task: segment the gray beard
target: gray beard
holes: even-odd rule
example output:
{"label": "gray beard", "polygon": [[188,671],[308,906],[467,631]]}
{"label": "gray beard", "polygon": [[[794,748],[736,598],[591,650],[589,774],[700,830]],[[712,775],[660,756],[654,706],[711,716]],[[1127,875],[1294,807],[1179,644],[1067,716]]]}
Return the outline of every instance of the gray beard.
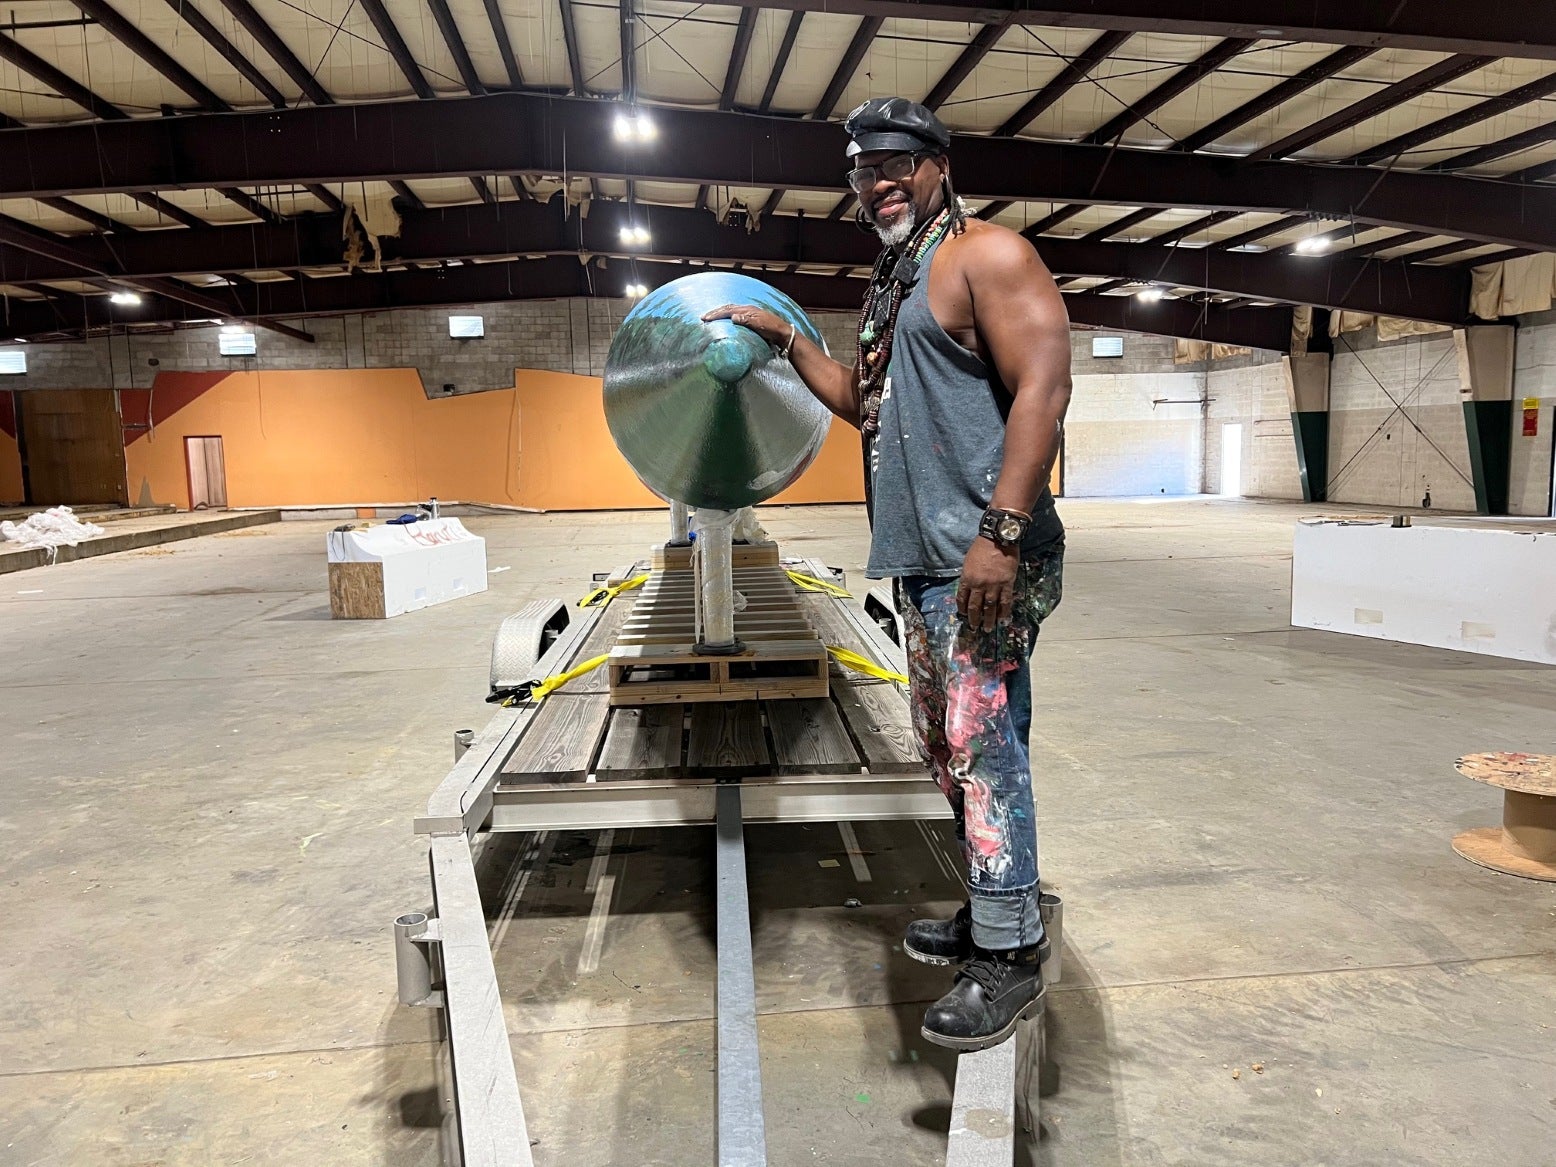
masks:
{"label": "gray beard", "polygon": [[875,233],[886,247],[896,249],[906,244],[911,238],[917,226],[916,208],[909,202],[904,213],[889,227],[875,226]]}

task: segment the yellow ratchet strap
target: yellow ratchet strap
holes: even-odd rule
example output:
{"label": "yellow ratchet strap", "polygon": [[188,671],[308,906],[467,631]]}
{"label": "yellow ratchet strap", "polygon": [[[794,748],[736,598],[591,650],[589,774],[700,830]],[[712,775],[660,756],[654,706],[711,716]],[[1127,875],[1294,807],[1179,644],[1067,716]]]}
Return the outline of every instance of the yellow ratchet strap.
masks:
{"label": "yellow ratchet strap", "polygon": [[605,605],[622,593],[640,587],[651,577],[646,573],[628,579],[617,585],[597,588],[586,595],[578,601],[578,606],[584,608],[598,605]]}
{"label": "yellow ratchet strap", "polygon": [[585,661],[564,673],[555,675],[535,684],[530,690],[530,699],[538,702],[551,692],[572,680],[585,674],[604,664],[608,659],[608,655],[601,655]]}
{"label": "yellow ratchet strap", "polygon": [[786,575],[795,585],[805,591],[821,593],[841,598],[852,598],[851,593],[834,583],[803,573],[791,570],[786,570]]}
{"label": "yellow ratchet strap", "polygon": [[907,676],[887,669],[848,649],[828,644],[827,650],[832,657],[846,667],[869,676],[902,684],[907,684],[909,680]]}

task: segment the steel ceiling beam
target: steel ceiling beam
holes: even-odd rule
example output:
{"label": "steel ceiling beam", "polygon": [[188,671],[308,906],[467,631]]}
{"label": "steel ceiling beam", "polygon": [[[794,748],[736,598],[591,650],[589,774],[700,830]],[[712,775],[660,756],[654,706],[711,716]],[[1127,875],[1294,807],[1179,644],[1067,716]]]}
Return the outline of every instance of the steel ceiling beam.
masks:
{"label": "steel ceiling beam", "polygon": [[769,110],[785,70],[801,25],[805,15],[803,11],[796,11],[791,14],[777,52],[761,99],[758,106],[758,112],[765,112]]}
{"label": "steel ceiling beam", "polygon": [[1158,208],[1144,208],[1126,215],[1121,218],[1085,234],[1081,238],[1086,241],[1103,241],[1161,213]]}
{"label": "steel ceiling beam", "polygon": [[[102,98],[20,44],[0,33],[0,57],[56,91],[60,96],[77,104],[104,121],[128,120],[130,115],[112,103]],[[206,226],[203,220],[151,194],[132,194],[136,201],[185,226]],[[220,188],[220,193],[250,213],[267,220],[274,217],[242,191],[232,188]],[[64,200],[47,200],[50,204],[102,229],[128,229],[117,223],[111,228],[102,228],[99,216]]]}
{"label": "steel ceiling beam", "polygon": [[51,64],[7,36],[0,34],[0,60],[5,60],[50,88],[66,100],[72,101],[97,117],[106,120],[125,120],[130,117],[126,112],[100,97]]}
{"label": "steel ceiling beam", "polygon": [[223,5],[245,30],[276,62],[305,96],[316,105],[332,104],[333,100],[315,78],[313,74],[251,5],[247,0],[220,0]]}
{"label": "steel ceiling beam", "polygon": [[1194,151],[1214,142],[1240,127],[1298,96],[1341,71],[1373,54],[1376,50],[1370,47],[1348,46],[1339,49],[1317,62],[1175,143],[1173,149]]}
{"label": "steel ceiling beam", "polygon": [[820,101],[811,116],[818,121],[830,118],[843,94],[868,52],[884,21],[877,17],[866,17],[859,23],[839,65],[834,72]]}
{"label": "steel ceiling beam", "polygon": [[[291,328],[280,322],[313,316],[499,301],[621,295],[628,270],[586,268],[571,256],[443,268],[246,285],[228,289],[240,306],[222,315],[267,322],[274,327]],[[1283,351],[1289,347],[1291,310],[1274,308],[1236,313],[1170,299],[1146,306],[1129,297],[1100,297],[1081,294],[1064,297],[1072,322],[1103,327],[1194,338]],[[106,295],[46,303],[12,300],[8,307],[8,330],[24,337],[130,324],[198,320],[206,314],[158,295],[148,295],[136,306],[109,305]],[[763,273],[763,279],[812,310],[857,310],[864,288],[863,280],[822,276]],[[640,281],[659,284],[700,269],[682,264],[639,261],[633,270]]]}
{"label": "steel ceiling beam", "polygon": [[[403,215],[400,235],[380,239],[385,263],[499,259],[519,255],[638,255],[620,242],[620,230],[630,223],[649,227],[652,238],[638,262],[676,260],[871,267],[880,249],[876,241],[846,224],[812,217],[782,216],[766,221],[758,233],[724,225],[691,209],[597,203],[586,218],[557,198],[546,205],[531,202],[494,207],[456,207]],[[1298,256],[1039,237],[1034,246],[1053,273],[1188,287],[1276,300],[1454,323],[1466,319],[1469,290],[1467,276],[1438,269],[1406,269],[1403,263],[1366,262],[1346,256]],[[104,273],[119,278],[168,277],[211,271],[292,270],[340,265],[343,247],[336,222],[326,215],[300,216],[278,227],[223,227],[162,237],[138,236],[113,241],[75,240],[84,257]],[[74,278],[70,265],[0,247],[0,282],[30,282]]]}
{"label": "steel ceiling beam", "polygon": [[147,192],[134,192],[129,197],[166,219],[188,228],[203,228],[209,224],[192,213],[154,194]]}
{"label": "steel ceiling beam", "polygon": [[633,7],[634,0],[618,0],[619,8],[620,67],[622,87],[621,99],[630,105],[636,102],[637,89],[636,74],[636,44],[635,27],[636,19]]}
{"label": "steel ceiling beam", "polygon": [[1191,221],[1180,226],[1151,237],[1148,242],[1155,245],[1161,246],[1181,240],[1234,218],[1244,212],[1238,211],[1218,211]]}
{"label": "steel ceiling beam", "polygon": [[720,96],[719,108],[726,111],[733,108],[759,13],[755,7],[742,10],[736,29]]}
{"label": "steel ceiling beam", "polygon": [[[747,8],[742,10],[732,43],[718,108],[724,111],[732,110],[745,66],[751,40],[759,13],[756,8]],[[709,190],[705,184],[700,186],[695,205],[698,210],[705,209]],[[565,4],[569,0],[561,0]]]}
{"label": "steel ceiling beam", "polygon": [[[1556,123],[1545,123],[1516,134],[1458,154],[1427,167],[1430,172],[1449,172],[1467,169],[1519,153],[1525,150],[1542,145],[1556,139]],[[1521,180],[1527,171],[1510,177]]]}
{"label": "steel ceiling beam", "polygon": [[1114,141],[1139,122],[1148,118],[1150,114],[1192,87],[1252,45],[1255,41],[1245,38],[1227,38],[1214,46],[1118,114],[1083,140],[1089,143],[1098,144]]}
{"label": "steel ceiling beam", "polygon": [[[445,43],[454,60],[462,82],[467,90],[474,96],[482,96],[486,91],[477,73],[467,47],[462,37],[446,0],[426,0]],[[228,4],[234,0],[222,0]]]}
{"label": "steel ceiling beam", "polygon": [[[1008,21],[997,24],[983,26],[932,89],[922,103],[932,111],[937,110],[971,74],[1008,29]],[[756,9],[745,9],[744,12],[754,12]]]}
{"label": "steel ceiling beam", "polygon": [[[822,97],[810,116],[814,120],[825,120],[831,116],[844,91],[862,62],[884,21],[878,18],[864,18],[859,24],[839,64],[836,68]],[[772,190],[762,209],[763,216],[773,214],[787,191],[783,187],[778,187]]]}
{"label": "steel ceiling beam", "polygon": [[381,38],[387,50],[417,97],[424,99],[434,98],[435,93],[381,0],[359,0]]}
{"label": "steel ceiling beam", "polygon": [[483,0],[483,5],[510,84],[514,88],[521,88],[524,84],[521,70],[516,58],[505,24],[498,0]]}
{"label": "steel ceiling beam", "polygon": [[[75,247],[72,243],[30,228],[23,224],[0,217],[0,244],[49,258],[77,269],[76,274],[68,278],[83,279],[83,274],[124,280],[116,264],[102,264]],[[155,277],[136,277],[129,281],[138,289],[154,294],[159,298],[178,302],[182,308],[197,308],[221,318],[233,313],[233,305],[184,286],[175,280]],[[312,335],[299,329],[270,322],[258,322],[263,326],[301,340],[313,341]]]}
{"label": "steel ceiling beam", "polygon": [[44,205],[80,220],[103,232],[123,232],[133,230],[111,218],[69,200],[61,198],[47,198],[38,201]]}
{"label": "steel ceiling beam", "polygon": [[1289,157],[1314,144],[1370,119],[1495,61],[1496,57],[1459,54],[1435,63],[1344,108],[1247,155],[1245,161],[1251,162]]}
{"label": "steel ceiling beam", "polygon": [[218,112],[229,110],[230,106],[175,60],[105,0],[73,0],[74,5],[92,19],[136,56],[205,109]]}
{"label": "steel ceiling beam", "polygon": [[1401,155],[1521,106],[1549,96],[1556,92],[1556,72],[1410,131],[1351,156],[1348,161],[1360,164],[1371,164]]}
{"label": "steel ceiling beam", "polygon": [[225,59],[263,96],[276,108],[286,108],[288,103],[285,96],[256,65],[232,44],[218,28],[189,0],[167,0],[168,5],[219,54]]}
{"label": "steel ceiling beam", "polygon": [[1367,4],[1341,0],[1265,0],[1253,8],[1244,0],[1078,0],[1069,4],[1030,4],[1025,0],[729,0],[737,6],[962,23],[996,23],[1007,19],[1017,24],[1311,42],[1556,60],[1556,13],[1521,6],[1442,3]]}
{"label": "steel ceiling beam", "polygon": [[585,80],[582,70],[575,16],[573,12],[571,0],[558,0],[559,4],[566,54],[568,62],[572,96],[579,98],[588,97]]}
{"label": "steel ceiling beam", "polygon": [[1083,80],[1104,60],[1120,47],[1133,34],[1128,32],[1105,32],[1093,41],[1055,76],[994,131],[994,136],[1015,136],[1027,127],[1031,122],[1056,103],[1076,85]]}
{"label": "steel ceiling beam", "polygon": [[[612,103],[508,93],[477,98],[381,103],[7,130],[8,165],[0,173],[0,198],[231,185],[344,182],[519,172],[843,192],[844,130],[829,122],[655,107],[659,141],[628,153],[611,140]],[[973,200],[1047,199],[1055,202],[1214,210],[1289,211],[1530,248],[1556,250],[1556,190],[1443,175],[1278,162],[1252,164],[1200,154],[956,135],[950,151],[957,188]]]}

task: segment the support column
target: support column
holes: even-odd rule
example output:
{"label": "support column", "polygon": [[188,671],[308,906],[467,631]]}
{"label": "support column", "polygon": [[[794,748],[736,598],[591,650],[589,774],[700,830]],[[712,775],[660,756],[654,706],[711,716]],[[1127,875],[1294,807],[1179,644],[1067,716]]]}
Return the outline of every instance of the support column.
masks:
{"label": "support column", "polygon": [[683,547],[690,545],[689,532],[689,520],[690,508],[684,503],[671,500],[670,505],[670,537],[667,545]]}
{"label": "support column", "polygon": [[735,516],[733,511],[698,510],[697,554],[700,572],[701,635],[695,647],[698,653],[708,655],[733,655],[743,650],[734,633],[734,595],[732,569],[732,526]]}
{"label": "support column", "polygon": [[1326,501],[1328,479],[1329,409],[1331,355],[1327,352],[1312,351],[1284,357],[1282,362],[1293,427],[1293,434],[1303,499],[1306,503]]}
{"label": "support column", "polygon": [[1511,463],[1515,327],[1509,325],[1472,326],[1454,331],[1467,441],[1478,513],[1486,515],[1507,514]]}

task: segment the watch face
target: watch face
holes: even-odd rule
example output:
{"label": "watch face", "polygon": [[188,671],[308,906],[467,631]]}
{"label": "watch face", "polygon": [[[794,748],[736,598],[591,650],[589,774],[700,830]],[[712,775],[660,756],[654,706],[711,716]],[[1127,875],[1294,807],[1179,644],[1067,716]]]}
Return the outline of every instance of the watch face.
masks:
{"label": "watch face", "polygon": [[1009,542],[1014,542],[1019,539],[1022,533],[1022,523],[1017,519],[1010,516],[1004,516],[999,521],[997,527],[997,533],[1002,541]]}

